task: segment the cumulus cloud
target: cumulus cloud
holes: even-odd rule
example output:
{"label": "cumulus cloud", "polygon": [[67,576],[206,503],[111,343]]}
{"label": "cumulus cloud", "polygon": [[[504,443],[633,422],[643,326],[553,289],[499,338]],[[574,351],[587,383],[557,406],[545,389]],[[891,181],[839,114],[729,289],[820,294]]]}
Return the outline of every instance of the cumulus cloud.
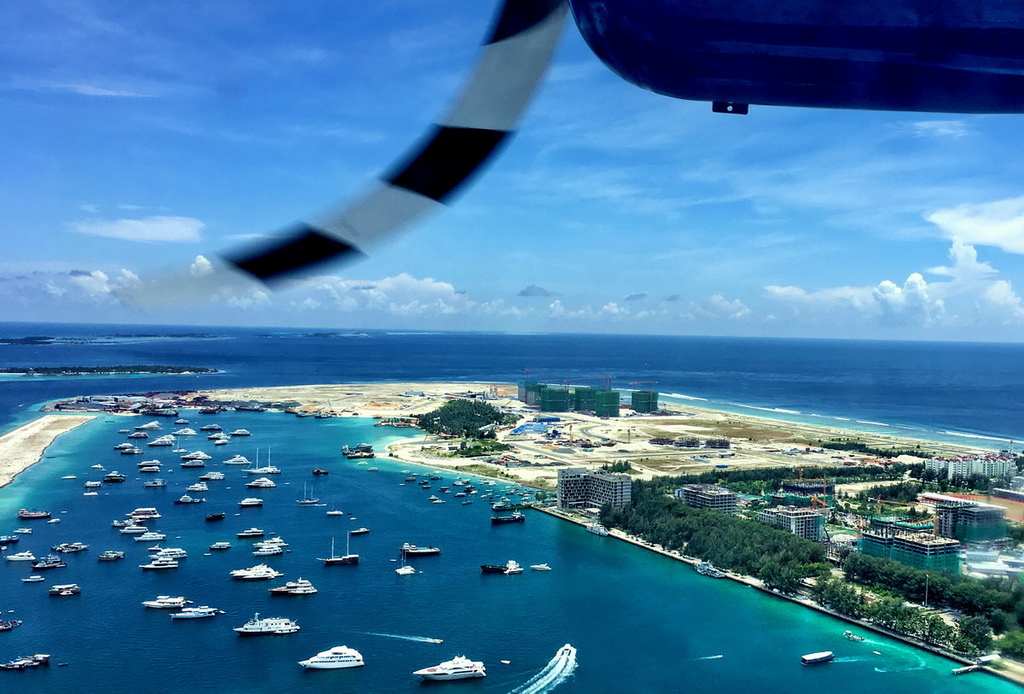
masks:
{"label": "cumulus cloud", "polygon": [[90,235],[135,241],[150,242],[158,241],[163,242],[191,243],[203,240],[200,233],[205,224],[196,218],[171,216],[152,216],[141,219],[131,219],[80,221],[70,223],[69,227],[76,232]]}
{"label": "cumulus cloud", "polygon": [[1024,254],[1024,196],[994,202],[975,204],[964,204],[951,208],[940,209],[926,216],[926,220],[938,226],[947,238],[961,240],[964,244],[994,246],[1010,253]]}
{"label": "cumulus cloud", "polygon": [[523,289],[518,293],[518,296],[523,297],[547,297],[556,296],[555,293],[536,285],[531,284]]}
{"label": "cumulus cloud", "polygon": [[1024,325],[1024,304],[1009,281],[997,277],[998,271],[988,263],[979,261],[976,248],[958,239],[954,239],[949,250],[950,265],[931,268],[928,272],[945,279],[929,282],[920,272],[913,272],[901,283],[885,279],[870,287],[835,287],[808,291],[799,287],[769,286],[765,288],[767,295],[802,315],[840,315],[890,327],[914,326],[925,327],[964,327],[982,324],[1005,325]]}

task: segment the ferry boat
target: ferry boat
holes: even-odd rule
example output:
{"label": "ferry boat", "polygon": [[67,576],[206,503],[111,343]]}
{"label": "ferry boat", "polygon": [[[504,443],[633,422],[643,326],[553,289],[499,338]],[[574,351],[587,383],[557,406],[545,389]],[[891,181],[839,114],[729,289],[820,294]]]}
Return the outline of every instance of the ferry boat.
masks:
{"label": "ferry boat", "polygon": [[516,511],[509,515],[505,516],[492,516],[490,520],[492,524],[520,523],[525,522],[525,515],[518,511]]}
{"label": "ferry boat", "polygon": [[280,617],[264,618],[260,618],[258,611],[244,626],[234,628],[234,631],[241,635],[260,635],[267,634],[280,635],[289,634],[297,632],[300,628],[294,620]]}
{"label": "ferry boat", "polygon": [[298,661],[302,667],[310,669],[337,669],[364,666],[363,657],[359,652],[346,646],[335,646],[328,650],[323,651],[306,660]]}
{"label": "ferry boat", "polygon": [[419,556],[436,555],[441,553],[440,548],[431,546],[421,547],[408,543],[404,543],[400,548],[401,555],[408,557]]}
{"label": "ferry boat", "polygon": [[48,511],[22,508],[18,511],[17,516],[20,519],[42,519],[49,518],[52,514]]}
{"label": "ferry boat", "polygon": [[453,680],[483,677],[487,675],[483,662],[470,660],[464,656],[457,656],[452,659],[433,666],[414,671],[412,674],[424,680]]}
{"label": "ferry boat", "polygon": [[833,651],[825,651],[823,652],[819,652],[808,654],[801,656],[801,663],[805,665],[826,663],[831,661],[836,657]]}
{"label": "ferry boat", "polygon": [[224,611],[208,606],[199,606],[197,607],[183,607],[181,611],[168,615],[173,619],[190,619],[214,617],[219,614],[224,614]]}
{"label": "ferry boat", "polygon": [[281,586],[279,586],[269,589],[270,595],[304,595],[317,594],[317,590],[308,579],[299,578],[295,581],[290,581]]}
{"label": "ferry boat", "polygon": [[703,561],[694,566],[697,572],[704,576],[715,578],[725,578],[725,573],[714,567],[711,562]]}
{"label": "ferry boat", "polygon": [[142,605],[148,608],[159,609],[178,609],[183,608],[187,605],[193,602],[188,600],[183,596],[174,597],[166,595],[162,595],[152,600],[142,601]]}

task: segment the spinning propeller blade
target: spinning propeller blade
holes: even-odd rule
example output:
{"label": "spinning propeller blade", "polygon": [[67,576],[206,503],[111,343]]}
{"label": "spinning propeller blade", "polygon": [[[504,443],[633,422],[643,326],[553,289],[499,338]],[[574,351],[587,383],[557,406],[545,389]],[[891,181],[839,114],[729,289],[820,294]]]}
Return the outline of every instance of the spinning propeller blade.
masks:
{"label": "spinning propeller blade", "polygon": [[153,305],[215,297],[220,292],[253,287],[253,279],[268,283],[301,273],[326,262],[363,257],[371,247],[445,204],[496,152],[514,129],[540,84],[560,36],[567,10],[564,0],[503,0],[475,67],[449,111],[425,133],[425,137],[361,196],[312,222],[295,225],[261,247],[245,247],[228,252],[220,261],[193,267],[136,287],[122,296],[130,303]]}

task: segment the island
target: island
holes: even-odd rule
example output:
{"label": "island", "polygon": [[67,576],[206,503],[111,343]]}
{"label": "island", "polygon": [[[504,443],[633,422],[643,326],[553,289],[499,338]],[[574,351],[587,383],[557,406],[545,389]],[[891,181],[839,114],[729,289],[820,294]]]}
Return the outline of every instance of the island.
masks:
{"label": "island", "polygon": [[120,365],[116,366],[45,366],[23,367],[0,367],[0,374],[31,377],[56,376],[109,375],[152,375],[156,374],[165,375],[175,374],[180,375],[208,374],[219,373],[217,369],[193,366],[145,365]]}

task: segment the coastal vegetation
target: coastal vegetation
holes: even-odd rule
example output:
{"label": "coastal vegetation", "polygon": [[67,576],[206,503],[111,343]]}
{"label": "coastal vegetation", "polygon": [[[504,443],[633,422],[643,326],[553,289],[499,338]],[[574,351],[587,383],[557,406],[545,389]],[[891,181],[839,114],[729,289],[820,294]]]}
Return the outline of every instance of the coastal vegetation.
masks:
{"label": "coastal vegetation", "polygon": [[853,451],[884,458],[895,458],[901,455],[922,456],[923,454],[920,446],[910,449],[897,449],[894,445],[887,448],[872,446],[856,440],[847,438],[843,439],[833,439],[826,441],[818,440],[817,444],[823,448],[845,451]]}
{"label": "coastal vegetation", "polygon": [[506,415],[488,403],[460,398],[449,401],[440,407],[421,416],[419,420],[419,427],[432,434],[479,439],[487,439],[494,438],[494,429],[502,425],[513,423],[518,419],[514,416]]}
{"label": "coastal vegetation", "polygon": [[217,370],[205,367],[186,366],[150,365],[119,365],[115,366],[55,366],[17,367],[0,367],[0,373],[7,374],[23,374],[29,376],[71,376],[104,374],[127,375],[152,374],[202,374],[217,373]]}

